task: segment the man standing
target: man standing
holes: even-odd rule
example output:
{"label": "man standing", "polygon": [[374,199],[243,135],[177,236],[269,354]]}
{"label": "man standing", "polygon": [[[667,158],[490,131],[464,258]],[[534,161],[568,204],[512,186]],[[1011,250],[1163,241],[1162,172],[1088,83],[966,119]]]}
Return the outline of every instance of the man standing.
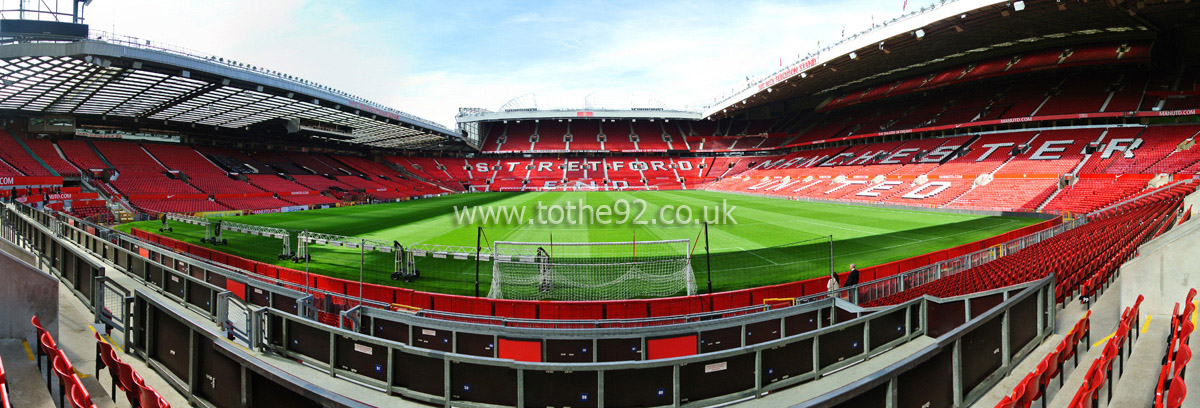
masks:
{"label": "man standing", "polygon": [[850,263],[850,269],[846,278],[841,287],[848,287],[856,285],[859,283],[859,271],[854,263]]}

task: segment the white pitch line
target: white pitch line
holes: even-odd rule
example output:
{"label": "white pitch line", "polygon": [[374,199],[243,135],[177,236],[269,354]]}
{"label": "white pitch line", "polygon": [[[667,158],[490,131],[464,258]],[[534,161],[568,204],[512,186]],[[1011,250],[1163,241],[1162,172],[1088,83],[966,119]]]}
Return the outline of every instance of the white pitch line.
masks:
{"label": "white pitch line", "polygon": [[883,249],[888,249],[911,245],[919,243],[943,238],[956,236],[974,232],[987,228],[1014,223],[1017,220],[1011,220],[1002,224],[998,224],[994,226],[975,229],[953,234],[939,236],[921,240],[917,240],[917,242],[905,243],[862,251],[842,254],[835,254],[835,256],[856,255],[858,254],[871,252]]}
{"label": "white pitch line", "polygon": [[767,261],[775,265],[779,265],[778,263],[772,260],[757,254],[752,251],[746,250],[746,249],[739,246],[735,247],[734,247],[755,256]]}

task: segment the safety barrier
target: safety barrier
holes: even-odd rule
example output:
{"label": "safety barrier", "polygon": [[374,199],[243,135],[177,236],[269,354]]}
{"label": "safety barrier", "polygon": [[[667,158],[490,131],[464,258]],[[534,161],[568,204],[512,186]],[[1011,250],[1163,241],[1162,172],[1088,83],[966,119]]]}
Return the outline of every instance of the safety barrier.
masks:
{"label": "safety barrier", "polygon": [[[406,342],[389,339],[379,322],[404,319],[384,311],[361,307],[345,315],[363,320],[353,331],[317,323],[299,304],[294,311],[243,305],[251,317],[244,329],[254,345],[387,392],[429,402],[459,405],[555,406],[704,405],[755,397],[809,380],[856,363],[918,336],[953,336],[969,326],[976,337],[955,348],[949,371],[920,374],[956,378],[953,401],[970,401],[1049,332],[1054,313],[1052,278],[954,299],[921,298],[887,308],[863,310],[836,299],[814,304],[673,327],[642,328],[642,335],[617,336],[631,329],[551,330],[432,320],[422,322],[483,330],[472,333],[408,324]],[[132,275],[144,288],[134,289],[132,314],[124,318],[133,335],[129,348],[195,401],[219,405],[265,397],[259,392],[265,388],[276,402],[357,405],[264,363],[221,339],[228,320],[195,301],[207,297],[208,277],[223,276],[187,259],[138,247],[135,251],[93,235],[86,226],[63,225],[62,249],[67,252],[97,251],[115,270]],[[592,361],[564,362],[555,356],[582,342],[591,343]],[[804,327],[804,316],[818,321],[815,329],[788,334]],[[970,364],[977,358],[1001,363],[981,367]],[[217,298],[238,299],[235,291],[221,290]],[[143,274],[137,273],[137,259],[142,258]],[[623,351],[632,359],[611,358]],[[820,324],[823,314],[831,319],[828,325]],[[990,352],[998,343],[1002,356]],[[47,229],[29,222],[41,234]],[[910,375],[890,372],[876,375]]]}
{"label": "safety barrier", "polygon": [[1062,223],[1035,233],[964,255],[941,261],[917,269],[894,275],[865,282],[831,291],[796,298],[793,303],[798,304],[834,297],[846,299],[855,304],[862,304],[890,296],[908,289],[926,284],[948,276],[953,275],[1017,252],[1024,248],[1068,231],[1086,223],[1086,219],[1081,218]]}
{"label": "safety barrier", "polygon": [[[463,315],[492,316],[491,322],[503,325],[523,321],[549,320],[592,321],[607,319],[646,319],[644,324],[671,324],[678,317],[690,315],[699,316],[710,313],[750,307],[766,308],[763,304],[766,299],[826,294],[828,276],[801,281],[747,289],[693,296],[639,300],[574,302],[499,300],[414,291],[410,289],[370,284],[362,285],[363,303],[375,304],[384,309],[397,305],[421,309],[420,314],[454,320],[461,319]],[[322,290],[329,299],[339,300],[337,305],[317,306],[320,310],[334,316],[359,302],[359,282],[316,275],[242,258],[134,228],[133,235],[138,238],[279,281],[286,285],[306,286]],[[860,279],[865,282],[927,267],[932,264],[977,253],[1061,225],[1061,217],[1050,220],[982,240],[935,252],[861,269]],[[552,322],[535,323],[550,327],[581,327],[574,323],[556,325]]]}
{"label": "safety barrier", "polygon": [[[978,398],[1050,333],[1054,318],[1053,278],[1014,287],[953,299],[921,298],[814,330],[756,343],[742,343],[714,352],[698,354],[694,351],[715,344],[705,327],[697,327],[690,333],[665,333],[656,337],[595,337],[574,331],[547,331],[565,338],[527,338],[504,327],[489,335],[470,335],[427,327],[380,325],[378,319],[359,327],[369,327],[376,336],[321,325],[286,313],[267,310],[266,347],[288,358],[383,391],[431,403],[464,406],[691,406],[708,405],[756,397],[817,378],[861,361],[918,335],[950,337],[939,364],[920,371],[875,373],[904,378],[908,403],[893,406],[949,406],[949,402],[966,404]],[[760,329],[750,324],[733,328],[740,334],[758,333]],[[942,384],[954,384],[928,393],[931,378]],[[825,398],[843,398],[856,392],[851,388]],[[918,353],[932,359],[928,347]],[[871,396],[887,399],[886,393]]]}
{"label": "safety barrier", "polygon": [[[940,330],[930,327],[931,336],[937,335],[936,342],[898,362],[881,369],[869,377],[843,386],[831,392],[801,403],[796,407],[839,407],[890,406],[894,407],[969,406],[1011,372],[1015,365],[1036,348],[1051,332],[1055,322],[1054,277],[1050,276],[1039,281],[1018,294],[1010,297],[983,312],[973,313],[967,322]],[[981,298],[958,298],[958,302],[940,303],[939,308],[959,309],[981,303]]]}

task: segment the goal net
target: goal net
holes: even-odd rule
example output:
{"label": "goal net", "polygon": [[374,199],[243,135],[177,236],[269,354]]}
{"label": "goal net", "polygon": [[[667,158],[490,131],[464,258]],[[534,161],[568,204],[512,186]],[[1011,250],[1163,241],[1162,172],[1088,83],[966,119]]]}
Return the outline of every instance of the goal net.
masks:
{"label": "goal net", "polygon": [[696,283],[691,263],[690,240],[678,240],[592,243],[577,243],[495,242],[493,253],[493,274],[489,297],[503,299],[583,301],[594,300],[615,300],[690,295],[696,294]]}

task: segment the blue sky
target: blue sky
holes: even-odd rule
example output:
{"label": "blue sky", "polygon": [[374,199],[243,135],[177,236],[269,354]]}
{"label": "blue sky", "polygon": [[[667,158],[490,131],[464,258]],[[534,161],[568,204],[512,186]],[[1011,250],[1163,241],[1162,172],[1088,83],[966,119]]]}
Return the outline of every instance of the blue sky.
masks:
{"label": "blue sky", "polygon": [[793,1],[568,1],[398,1],[212,0],[206,1],[97,0],[85,11],[93,30],[104,30],[180,46],[295,75],[451,126],[458,107],[496,109],[514,97],[534,93],[539,108],[583,107],[585,98],[601,105],[617,107],[646,106],[657,101],[674,108],[704,103],[745,85],[745,76],[763,76],[800,55],[837,40],[844,25],[848,34],[869,28],[872,14],[879,21],[899,15],[903,0]]}

